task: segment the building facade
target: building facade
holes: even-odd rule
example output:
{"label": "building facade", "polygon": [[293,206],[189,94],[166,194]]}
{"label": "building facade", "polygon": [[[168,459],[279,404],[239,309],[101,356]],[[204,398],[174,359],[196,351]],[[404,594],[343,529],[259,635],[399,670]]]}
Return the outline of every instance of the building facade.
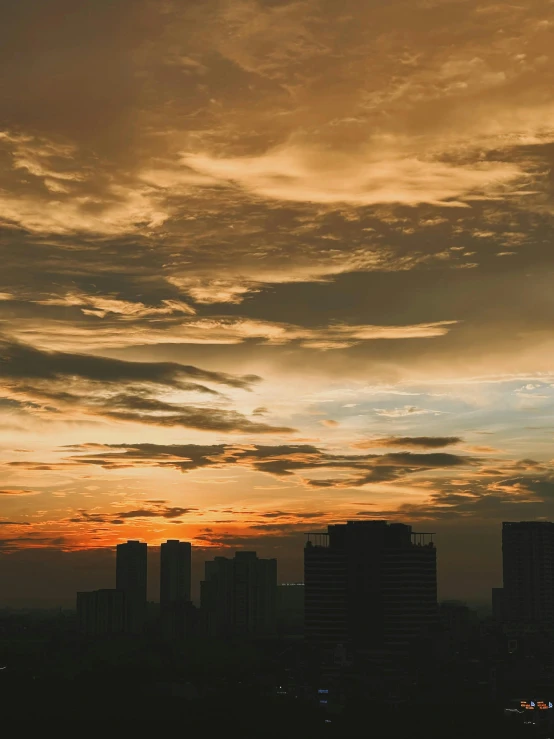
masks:
{"label": "building facade", "polygon": [[304,576],[305,604],[304,615],[305,623],[304,630],[306,641],[312,646],[331,650],[340,644],[345,645],[348,640],[348,605],[347,601],[348,585],[346,552],[341,548],[331,546],[328,534],[312,534],[308,539],[304,552]]}
{"label": "building facade", "polygon": [[125,597],[123,592],[115,589],[103,589],[95,591],[77,593],[77,619],[78,629],[81,634],[92,636],[97,636],[123,633],[125,624]]}
{"label": "building facade", "polygon": [[326,534],[309,534],[304,553],[305,607],[305,630],[307,641],[315,647],[329,650],[341,644],[356,652],[385,652],[403,654],[408,653],[414,643],[437,624],[436,551],[429,534],[411,532],[411,526],[376,520],[351,522],[329,526]]}
{"label": "building facade", "polygon": [[543,521],[525,521],[521,522],[502,522],[503,588],[503,619],[506,624],[519,628],[554,628],[554,523]]}
{"label": "building facade", "polygon": [[160,553],[160,601],[162,605],[166,603],[191,601],[191,543],[177,540],[169,540],[161,544]]}
{"label": "building facade", "polygon": [[195,609],[191,602],[191,543],[177,540],[169,540],[161,544],[160,553],[160,614],[162,635],[167,638],[180,640],[185,638],[191,632],[194,619]]}
{"label": "building facade", "polygon": [[144,629],[146,617],[147,589],[147,544],[137,541],[127,541],[129,542],[117,545],[116,564],[116,588],[125,594],[125,632],[133,634],[140,634]]}
{"label": "building facade", "polygon": [[205,579],[201,583],[201,609],[206,630],[211,636],[218,637],[235,636],[239,637],[268,636],[275,634],[276,624],[277,565],[276,559],[259,559],[255,552],[237,552],[233,559],[218,557],[205,563]]}

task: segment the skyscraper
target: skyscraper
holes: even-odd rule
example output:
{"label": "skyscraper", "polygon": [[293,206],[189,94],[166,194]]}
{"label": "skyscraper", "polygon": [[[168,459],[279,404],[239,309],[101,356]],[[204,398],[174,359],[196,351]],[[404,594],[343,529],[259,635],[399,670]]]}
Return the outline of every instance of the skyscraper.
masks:
{"label": "skyscraper", "polygon": [[437,617],[436,551],[429,534],[412,532],[411,526],[375,520],[371,521],[351,521],[347,523],[329,526],[327,533],[309,534],[305,550],[305,631],[307,640],[317,647],[330,649],[342,644],[356,651],[382,651],[401,654],[406,653],[419,637],[435,625]]}
{"label": "skyscraper", "polygon": [[137,635],[143,631],[145,622],[147,595],[147,544],[136,541],[129,541],[126,543],[117,545],[116,566],[116,588],[125,594],[125,631]]}
{"label": "skyscraper", "polygon": [[169,540],[161,545],[160,574],[160,612],[162,633],[164,637],[172,640],[184,638],[191,629],[194,609],[191,602],[191,543],[174,540]]}
{"label": "skyscraper", "polygon": [[234,559],[219,557],[205,563],[205,579],[201,584],[201,607],[207,630],[213,636],[265,636],[275,633],[276,623],[277,564],[276,559],[259,559],[255,552],[236,552]]}
{"label": "skyscraper", "polygon": [[161,545],[160,576],[160,602],[162,606],[172,602],[182,602],[191,600],[191,543],[177,540],[169,540]]}
{"label": "skyscraper", "polygon": [[554,628],[554,523],[543,521],[525,521],[521,522],[502,522],[503,582],[503,601],[505,621],[513,626]]}
{"label": "skyscraper", "polygon": [[348,642],[348,606],[347,597],[348,585],[346,552],[341,548],[330,545],[329,533],[309,534],[304,553],[305,637],[307,642],[320,648],[333,649],[339,644],[344,645]]}

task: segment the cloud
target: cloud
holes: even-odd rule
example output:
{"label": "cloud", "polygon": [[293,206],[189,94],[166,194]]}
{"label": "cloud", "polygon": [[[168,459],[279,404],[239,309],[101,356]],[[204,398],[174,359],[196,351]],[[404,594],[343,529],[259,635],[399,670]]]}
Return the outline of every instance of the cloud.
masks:
{"label": "cloud", "polygon": [[256,408],[252,411],[252,415],[255,416],[262,416],[268,413],[268,409],[263,406],[261,406]]}
{"label": "cloud", "polygon": [[185,472],[202,468],[223,468],[231,466],[239,466],[278,477],[284,477],[321,470],[332,471],[347,470],[354,474],[345,478],[313,479],[306,476],[299,479],[308,487],[362,487],[373,482],[389,482],[427,470],[437,470],[476,465],[479,461],[472,457],[442,453],[416,454],[409,452],[390,453],[383,455],[354,455],[332,454],[314,446],[303,444],[289,444],[277,446],[249,445],[171,445],[138,444],[134,445],[87,445],[72,448],[78,453],[68,457],[70,464],[97,465],[113,470],[133,466],[151,466],[173,468]]}
{"label": "cloud", "polygon": [[[511,520],[534,520],[540,517],[549,521],[554,515],[554,470],[551,462],[543,463],[529,459],[498,460],[496,467],[482,467],[472,470],[461,479],[445,477],[433,480],[425,500],[401,502],[395,509],[371,508],[372,515],[397,520],[447,520],[469,522],[479,522]],[[366,511],[359,515],[367,515]]]}
{"label": "cloud", "polygon": [[[478,461],[474,458],[444,453],[416,454],[409,452],[395,453],[372,457],[368,454],[366,464],[352,465],[352,469],[362,469],[361,473],[341,479],[332,478],[324,479],[310,479],[304,481],[308,486],[314,488],[358,488],[373,483],[384,483],[398,481],[410,475],[426,470],[436,470],[475,465]],[[338,462],[328,467],[347,467]],[[365,465],[366,470],[362,471]]]}
{"label": "cloud", "polygon": [[[489,242],[509,242],[520,229],[508,227],[529,207],[544,209],[548,148],[552,140],[552,106],[548,98],[551,62],[542,2],[484,14],[477,2],[449,4],[454,24],[439,11],[394,1],[384,7],[352,1],[347,10],[314,0],[276,5],[251,0],[224,4],[209,0],[200,8],[135,2],[144,24],[127,24],[129,2],[98,6],[93,12],[58,13],[58,29],[34,0],[20,0],[19,9],[9,12],[2,41],[3,79],[10,110],[1,138],[3,214],[14,238],[39,258],[33,279],[75,290],[77,282],[91,292],[110,274],[133,286],[133,302],[153,319],[181,289],[201,304],[236,303],[273,285],[329,279],[354,270],[414,269],[438,257],[464,267],[469,262],[445,249],[451,238],[428,241],[427,234],[453,222],[455,230],[473,222],[486,251]],[[50,29],[35,47],[44,64],[39,68],[30,59],[13,71],[8,60],[27,43],[28,23],[23,18],[36,18]],[[415,225],[397,222],[407,216],[403,204],[432,203]],[[7,280],[10,289],[25,286],[30,275],[23,265],[17,281]],[[156,283],[157,304],[142,301],[148,283]],[[463,219],[443,214],[452,205],[465,204]],[[126,301],[113,293],[113,280],[109,292],[90,301]],[[107,39],[103,29],[125,27],[117,41]],[[480,197],[495,198],[493,212],[483,213]],[[5,265],[11,271],[22,257],[19,248]],[[106,308],[81,306],[99,316]],[[92,124],[101,109],[105,126]],[[81,43],[64,43],[65,34]]]}
{"label": "cloud", "polygon": [[0,131],[0,147],[11,165],[11,189],[0,192],[1,222],[5,225],[16,225],[30,232],[56,234],[60,235],[83,232],[104,236],[151,229],[161,225],[169,216],[168,210],[156,197],[156,190],[138,182],[135,187],[129,187],[124,176],[110,177],[106,167],[99,166],[89,154],[86,164],[77,147],[69,144],[57,144],[51,139],[7,131]]}
{"label": "cloud", "polygon": [[499,450],[493,447],[481,445],[471,445],[465,447],[466,450],[473,453],[479,454],[486,453],[484,454],[493,453],[499,453]]}
{"label": "cloud", "polygon": [[200,385],[190,382],[191,379],[218,383],[237,388],[247,389],[261,378],[252,375],[241,378],[175,363],[135,362],[89,355],[42,351],[27,344],[22,344],[6,338],[0,338],[0,367],[3,377],[8,379],[41,380],[58,380],[75,376],[89,381],[107,383],[141,382],[203,392],[213,392]]}
{"label": "cloud", "polygon": [[37,305],[70,307],[78,306],[84,315],[93,315],[99,318],[112,314],[127,320],[135,320],[150,317],[176,314],[196,314],[195,308],[180,300],[163,299],[160,307],[148,306],[141,302],[136,302],[118,299],[110,296],[88,295],[73,293],[69,293],[63,296],[57,296],[36,300]]}
{"label": "cloud", "polygon": [[15,489],[0,489],[0,496],[18,496],[16,497],[25,496],[33,496],[41,493],[38,491],[23,489],[13,488]]}
{"label": "cloud", "polygon": [[374,409],[376,415],[391,418],[396,418],[416,415],[439,414],[443,413],[443,411],[432,410],[419,408],[415,406],[409,406],[407,405],[401,408],[389,409]]}
{"label": "cloud", "polygon": [[453,164],[425,158],[407,152],[402,156],[399,152],[402,143],[385,139],[351,155],[290,143],[269,151],[257,157],[241,158],[213,158],[206,154],[185,154],[183,163],[200,174],[212,177],[222,183],[236,183],[258,196],[277,200],[329,204],[346,204],[361,206],[388,203],[411,205],[441,202],[463,207],[461,199],[471,194],[495,193],[501,185],[522,177],[523,173],[515,164],[478,161],[470,164]]}
{"label": "cloud", "polygon": [[294,429],[250,420],[238,411],[195,403],[171,402],[158,395],[172,391],[193,393],[221,399],[220,392],[191,380],[200,380],[247,390],[261,378],[255,375],[239,376],[203,370],[193,366],[174,363],[137,362],[87,355],[44,351],[5,339],[0,344],[0,370],[3,374],[6,390],[12,397],[7,399],[28,414],[51,420],[85,417],[98,416],[109,420],[153,425],[163,427],[185,427],[208,431],[252,433],[290,433]]}
{"label": "cloud", "polygon": [[[443,447],[461,443],[463,441],[460,437],[430,437],[426,436],[416,437],[399,437],[391,436],[389,437],[380,437],[365,440],[354,443],[352,447],[358,449],[366,449],[386,447],[397,447],[430,448],[430,449]],[[483,450],[482,447],[474,450],[476,451]]]}
{"label": "cloud", "polygon": [[89,320],[83,320],[83,316],[68,315],[64,331],[59,331],[59,319],[51,319],[43,313],[40,318],[5,322],[11,336],[35,343],[39,348],[64,350],[82,345],[87,351],[128,346],[159,344],[203,344],[226,345],[253,341],[274,346],[293,343],[309,349],[339,349],[374,340],[408,340],[441,337],[447,335],[458,322],[453,320],[409,325],[349,325],[335,322],[327,326],[311,327],[237,316],[190,317],[194,311],[179,301],[164,301],[167,305],[160,307],[146,306],[142,303],[95,297],[75,299],[72,295],[38,300],[36,304],[50,306],[76,307]]}
{"label": "cloud", "polygon": [[[552,518],[551,507],[542,498],[526,494],[520,489],[504,490],[489,486],[488,488],[476,487],[472,490],[463,489],[459,492],[439,491],[432,493],[427,501],[422,503],[403,503],[395,509],[371,509],[372,516],[404,521],[415,521],[419,520],[434,521],[448,520],[455,521],[494,521],[499,523],[503,520],[533,520],[540,514]],[[363,510],[361,515],[368,515]]]}
{"label": "cloud", "polygon": [[196,512],[198,509],[194,507],[185,508],[173,506],[167,506],[166,501],[159,501],[151,507],[124,511],[118,511],[115,513],[90,513],[85,510],[80,510],[77,516],[69,519],[69,523],[102,523],[119,524],[129,519],[147,519],[152,518],[171,519],[175,519],[192,512]]}
{"label": "cloud", "polygon": [[[537,409],[525,408],[521,395],[550,395],[554,354],[552,283],[553,200],[552,5],[541,0],[513,3],[298,0],[204,0],[199,4],[142,0],[69,4],[66,0],[20,0],[7,4],[0,30],[0,85],[5,103],[0,141],[0,330],[9,335],[0,348],[2,479],[5,490],[47,491],[37,499],[3,495],[4,505],[34,510],[36,500],[50,510],[19,531],[13,513],[3,531],[22,536],[20,547],[110,547],[128,527],[153,538],[182,519],[157,514],[151,489],[160,489],[180,471],[204,470],[190,477],[191,494],[205,497],[166,501],[162,510],[204,504],[212,475],[225,466],[213,495],[266,496],[266,518],[251,510],[233,514],[234,528],[215,523],[210,545],[244,543],[250,526],[262,526],[255,541],[282,536],[282,554],[300,542],[298,509],[337,515],[366,507],[401,517],[494,521],[515,511],[519,517],[550,515],[549,429],[532,430]],[[317,418],[341,422],[332,450],[311,439]],[[102,520],[59,523],[85,501]],[[491,432],[491,447],[462,445],[455,433],[472,440],[478,429]],[[60,445],[89,439],[121,445],[59,450]],[[319,400],[330,398],[353,408],[347,421]],[[300,429],[294,444],[263,440]],[[273,490],[254,490],[260,473],[271,476]],[[224,444],[230,433],[247,434],[252,443]],[[100,477],[99,489],[87,491],[82,477]],[[551,416],[551,398],[539,399],[544,418]],[[209,444],[196,444],[199,429],[210,431]],[[514,388],[542,382],[544,390]]]}
{"label": "cloud", "polygon": [[160,516],[163,518],[176,518],[189,512],[197,510],[196,508],[185,508],[173,507],[171,508],[167,508],[163,511],[135,510],[118,513],[118,518],[122,519],[131,518],[153,517]]}
{"label": "cloud", "polygon": [[[296,430],[287,426],[273,426],[269,424],[251,421],[242,414],[236,411],[173,404],[161,403],[156,401],[148,403],[150,408],[140,408],[140,403],[136,403],[134,399],[127,399],[126,408],[121,410],[111,410],[112,405],[111,398],[101,411],[101,415],[114,420],[149,424],[164,427],[180,427],[191,428],[206,431],[218,431],[234,433],[287,434],[292,433]],[[146,410],[162,411],[163,415],[155,415],[148,412],[140,412]],[[116,398],[116,408],[119,403]]]}
{"label": "cloud", "polygon": [[528,493],[545,501],[551,501],[554,496],[554,471],[551,470],[540,475],[525,476],[503,479],[491,485],[492,489],[506,492],[521,493],[521,494]]}
{"label": "cloud", "polygon": [[334,428],[340,426],[340,424],[338,421],[331,419],[326,419],[319,422],[321,423],[321,424],[330,428]]}
{"label": "cloud", "polygon": [[296,532],[300,533],[304,533],[307,524],[303,522],[301,523],[287,523],[255,524],[251,524],[250,527],[251,531],[266,532],[272,535],[287,533],[292,533]]}
{"label": "cloud", "polygon": [[327,515],[323,512],[296,512],[276,511],[271,512],[261,513],[259,517],[266,518],[281,518],[283,519],[290,518],[308,519],[321,518]]}
{"label": "cloud", "polygon": [[27,522],[17,522],[5,520],[0,520],[0,526],[28,526],[31,525]]}

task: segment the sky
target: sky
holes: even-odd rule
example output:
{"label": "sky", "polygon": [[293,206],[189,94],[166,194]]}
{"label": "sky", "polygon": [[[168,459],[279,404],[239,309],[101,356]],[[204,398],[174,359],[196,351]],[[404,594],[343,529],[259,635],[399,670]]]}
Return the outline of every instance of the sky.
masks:
{"label": "sky", "polygon": [[[113,586],[115,544],[139,538],[154,548],[170,537],[192,541],[196,582],[204,560],[246,548],[279,560],[279,581],[301,581],[304,534],[347,519],[384,518],[436,533],[440,597],[484,601],[501,582],[501,521],[554,519],[554,348],[553,319],[554,1],[516,3],[481,0],[102,0],[82,4],[67,0],[3,0],[0,40],[0,605],[71,604],[77,589]],[[156,598],[156,559],[152,559],[151,597]]]}

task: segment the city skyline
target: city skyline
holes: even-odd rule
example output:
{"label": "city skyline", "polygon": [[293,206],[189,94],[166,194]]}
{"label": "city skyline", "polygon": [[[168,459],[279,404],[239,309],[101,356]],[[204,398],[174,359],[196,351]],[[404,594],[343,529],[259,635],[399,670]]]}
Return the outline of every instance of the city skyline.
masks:
{"label": "city skyline", "polygon": [[109,587],[116,545],[141,539],[155,558],[163,540],[191,541],[195,582],[205,561],[246,549],[279,562],[279,581],[301,581],[304,533],[353,519],[378,518],[437,533],[439,595],[482,602],[502,583],[501,522],[554,519],[554,381],[552,215],[554,106],[551,100],[553,4],[530,0],[519,7],[486,0],[392,0],[386,3],[319,0],[101,1],[85,4],[20,0],[6,6],[0,34],[0,87],[3,92],[0,158],[0,606],[66,604],[77,590]]}
{"label": "city skyline", "polygon": [[[224,555],[213,554],[214,549],[195,549],[190,542],[173,539],[168,540],[157,547],[135,539],[122,542],[113,550],[105,549],[104,567],[101,574],[82,568],[73,574],[80,578],[72,581],[77,585],[77,595],[91,595],[98,592],[112,593],[116,591],[125,592],[130,588],[139,602],[170,606],[190,602],[197,607],[201,606],[203,582],[219,561],[230,566],[237,560],[247,562],[249,557],[257,558],[258,553],[250,549],[224,550]],[[410,524],[382,519],[360,519],[329,524],[326,531],[304,532],[300,574],[297,579],[285,577],[277,558],[261,560],[275,563],[275,582],[279,587],[304,586],[307,562],[307,552],[323,548],[331,555],[330,568],[324,578],[334,578],[337,572],[333,557],[333,549],[344,547],[343,535],[334,532],[359,530],[362,535],[359,543],[365,545],[365,531],[377,531],[384,526],[385,530],[396,531],[391,540],[401,546],[408,530],[414,548],[432,548],[436,602],[463,602],[501,617],[500,613],[505,611],[503,595],[507,593],[512,579],[520,580],[519,572],[509,560],[506,547],[506,531],[511,527],[516,531],[537,527],[554,528],[554,522],[502,522],[500,554],[502,570],[501,585],[494,586],[477,598],[462,598],[449,592],[441,592],[438,587],[435,532],[414,531]],[[70,592],[57,601],[27,603],[23,601],[14,605],[23,607],[66,607],[73,604],[75,593]],[[48,574],[55,577],[56,569],[48,569]],[[4,607],[13,605],[6,601]],[[528,583],[526,588],[536,587]],[[533,568],[529,562],[524,566]],[[543,573],[537,582],[542,582]],[[333,540],[335,545],[328,548]]]}

